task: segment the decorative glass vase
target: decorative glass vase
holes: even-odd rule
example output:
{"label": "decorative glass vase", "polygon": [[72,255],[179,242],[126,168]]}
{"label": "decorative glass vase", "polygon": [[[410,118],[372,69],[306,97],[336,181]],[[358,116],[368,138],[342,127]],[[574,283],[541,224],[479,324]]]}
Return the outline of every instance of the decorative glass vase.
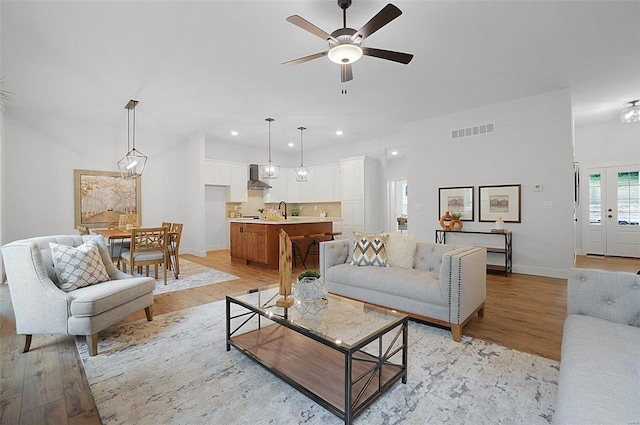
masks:
{"label": "decorative glass vase", "polygon": [[302,314],[310,313],[316,315],[320,310],[328,308],[328,293],[322,280],[314,277],[305,277],[298,281],[292,289],[292,296],[294,300],[294,307]]}

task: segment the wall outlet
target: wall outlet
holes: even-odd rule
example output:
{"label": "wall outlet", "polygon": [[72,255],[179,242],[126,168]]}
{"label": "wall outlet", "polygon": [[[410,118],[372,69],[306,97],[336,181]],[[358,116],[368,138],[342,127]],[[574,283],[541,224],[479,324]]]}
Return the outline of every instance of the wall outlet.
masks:
{"label": "wall outlet", "polygon": [[551,201],[544,201],[543,204],[543,209],[545,209],[549,210],[553,208],[552,203]]}
{"label": "wall outlet", "polygon": [[543,185],[541,184],[534,184],[533,191],[536,192],[542,192],[543,190]]}

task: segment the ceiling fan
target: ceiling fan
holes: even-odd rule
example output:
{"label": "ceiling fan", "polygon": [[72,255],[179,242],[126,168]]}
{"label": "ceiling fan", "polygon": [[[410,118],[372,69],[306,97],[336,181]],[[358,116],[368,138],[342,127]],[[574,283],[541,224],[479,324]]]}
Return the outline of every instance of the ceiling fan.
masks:
{"label": "ceiling fan", "polygon": [[329,42],[329,50],[282,63],[283,66],[293,66],[326,56],[333,62],[341,65],[341,82],[347,82],[353,79],[352,64],[364,55],[375,57],[392,61],[407,64],[412,60],[413,55],[405,53],[360,46],[362,42],[369,36],[402,14],[401,10],[392,4],[388,4],[361,28],[357,30],[347,27],[346,20],[346,10],[351,4],[353,0],[337,0],[338,6],[343,10],[343,27],[336,30],[329,34],[298,15],[294,15],[286,18],[287,21]]}

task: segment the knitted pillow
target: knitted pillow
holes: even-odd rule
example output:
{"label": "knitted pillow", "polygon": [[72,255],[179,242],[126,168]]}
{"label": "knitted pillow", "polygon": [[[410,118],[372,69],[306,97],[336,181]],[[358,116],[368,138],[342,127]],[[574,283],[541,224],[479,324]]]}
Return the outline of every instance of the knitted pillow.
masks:
{"label": "knitted pillow", "polygon": [[386,249],[388,266],[393,267],[406,268],[408,269],[413,268],[415,255],[417,247],[417,241],[415,236],[408,234],[404,235],[397,233],[391,233],[386,243]]}
{"label": "knitted pillow", "polygon": [[95,241],[91,240],[77,247],[73,247],[54,243],[49,244],[51,249],[53,261],[58,281],[57,284],[60,289],[66,292],[110,280],[110,278],[101,257],[98,247]]}
{"label": "knitted pillow", "polygon": [[388,234],[371,234],[367,235],[362,233],[354,232],[354,247],[352,265],[363,266],[374,266],[387,267],[387,257],[385,244],[389,236]]}

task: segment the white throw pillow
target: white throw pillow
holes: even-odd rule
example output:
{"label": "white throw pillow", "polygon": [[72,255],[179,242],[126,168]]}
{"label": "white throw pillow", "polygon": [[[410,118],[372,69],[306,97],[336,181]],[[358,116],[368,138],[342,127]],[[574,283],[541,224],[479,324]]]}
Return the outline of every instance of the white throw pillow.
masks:
{"label": "white throw pillow", "polygon": [[110,280],[110,277],[103,262],[97,245],[95,241],[91,240],[77,247],[73,247],[54,243],[49,244],[51,249],[53,261],[58,281],[57,285],[62,290],[66,292]]}
{"label": "white throw pillow", "polygon": [[417,241],[414,235],[407,234],[405,235],[397,233],[391,233],[386,244],[387,258],[387,262],[390,267],[409,268],[413,268],[415,255],[417,247]]}

